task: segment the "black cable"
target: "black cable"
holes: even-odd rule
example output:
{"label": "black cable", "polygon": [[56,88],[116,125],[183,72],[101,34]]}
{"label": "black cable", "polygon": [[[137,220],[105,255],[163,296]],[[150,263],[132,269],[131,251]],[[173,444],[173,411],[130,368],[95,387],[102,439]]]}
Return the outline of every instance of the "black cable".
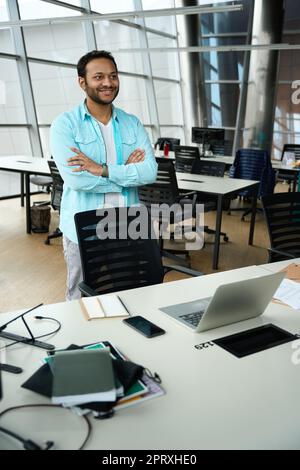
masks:
{"label": "black cable", "polygon": [[[54,330],[48,333],[35,337],[35,339],[39,339],[48,336],[53,335],[59,331],[61,329],[62,325],[60,321],[54,318],[50,317],[38,316],[33,317],[40,320],[43,319],[47,319],[56,322],[58,325],[58,327]],[[1,347],[0,352],[15,344],[20,343],[20,341],[15,341],[11,343],[10,343],[2,348]],[[27,343],[22,343],[25,344]],[[31,341],[30,339],[29,341]]]}
{"label": "black cable", "polygon": [[[20,441],[23,445],[25,449],[30,450],[42,450],[42,447],[37,444],[33,441],[25,439],[19,435],[11,431],[6,429],[7,428],[0,427],[0,431],[11,436]],[[29,404],[27,405],[21,405],[8,408],[0,413],[0,418],[6,414],[12,411],[19,410],[17,409],[34,408],[48,407],[55,408],[61,408],[61,405],[49,404]],[[87,432],[85,437],[83,441],[78,450],[83,450],[83,449],[87,442],[90,437],[92,430],[92,426],[89,419],[87,415],[80,415],[85,421],[87,425]],[[55,444],[51,441],[47,441],[46,446],[43,450],[48,450]]]}
{"label": "black cable", "polygon": [[23,444],[23,448],[27,450],[48,450],[54,445],[54,441],[47,441],[44,449],[33,441],[29,439],[27,440],[18,434],[15,433],[5,428],[1,427],[0,428],[0,432],[1,432],[10,436],[19,441]]}
{"label": "black cable", "polygon": [[36,316],[33,318],[38,319],[48,319],[48,320],[56,322],[58,325],[58,327],[54,330],[52,332],[41,335],[36,337],[35,339],[38,339],[55,334],[56,333],[61,329],[62,325],[60,321],[56,319],[51,317],[41,316]]}

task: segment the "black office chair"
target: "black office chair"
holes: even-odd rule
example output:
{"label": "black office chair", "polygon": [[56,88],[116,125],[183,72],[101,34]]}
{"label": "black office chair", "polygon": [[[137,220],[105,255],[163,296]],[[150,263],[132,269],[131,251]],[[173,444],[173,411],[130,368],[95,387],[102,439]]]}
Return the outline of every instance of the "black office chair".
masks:
{"label": "black office chair", "polygon": [[[180,193],[178,186],[175,169],[173,162],[164,158],[157,158],[158,168],[156,182],[138,188],[139,199],[142,204],[146,206],[152,215],[154,220],[158,223],[160,235],[159,242],[162,256],[165,256],[178,262],[183,260],[177,256],[182,254],[186,259],[186,264],[189,265],[190,261],[189,252],[185,250],[180,250],[168,248],[166,251],[164,248],[163,231],[163,227],[167,226],[172,227],[177,220],[177,215],[182,216],[187,216],[182,210],[180,214],[170,213],[170,219],[168,214],[166,219],[161,212],[155,213],[152,207],[159,207],[163,204],[168,207],[170,207],[175,204],[179,204],[183,210],[185,204],[191,204],[191,216],[195,211],[197,195],[196,191]],[[170,239],[174,240],[174,229],[170,235]],[[175,226],[178,228],[178,224]]]}
{"label": "black office chair", "polygon": [[[49,160],[48,163],[53,183],[52,185],[51,200],[51,205],[54,210],[60,211],[61,200],[63,191],[63,180],[59,172],[54,160]],[[63,234],[59,228],[57,227],[53,232],[48,235],[44,243],[49,246],[51,239],[62,237]]]}
{"label": "black office chair", "polygon": [[194,162],[195,159],[200,159],[200,154],[199,149],[198,147],[190,146],[183,146],[175,145],[174,147],[175,159],[175,168],[177,172],[182,172],[191,173],[192,166]]}
{"label": "black office chair", "polygon": [[180,145],[180,139],[168,137],[160,137],[162,138],[158,138],[155,144],[155,148],[158,144],[159,148],[159,150],[163,150],[165,142],[169,143],[169,149],[170,151],[174,151],[174,146],[177,145],[177,146]]}
{"label": "black office chair", "polygon": [[[260,183],[257,195],[258,198],[273,193],[275,184],[275,171],[272,166],[269,152],[265,150],[248,148],[245,148],[237,150],[234,162],[229,172],[230,177],[235,178],[260,181]],[[251,201],[253,193],[253,189],[247,189],[238,194],[240,198]],[[242,207],[238,208],[229,209],[229,214],[233,211],[242,211],[243,213],[241,220],[245,220],[245,216],[251,213],[253,209]]]}
{"label": "black office chair", "polygon": [[[157,241],[153,236],[154,232],[148,211],[142,208],[144,218],[141,224],[143,234],[139,237],[133,237],[128,234],[131,225],[135,223],[139,215],[132,215],[130,207],[95,210],[78,213],[74,217],[78,240],[83,276],[83,281],[78,285],[83,296],[91,296],[162,283],[166,272],[174,270],[193,276],[198,276],[202,273],[179,266],[163,267],[159,247]],[[112,236],[102,236],[107,230]]]}
{"label": "black office chair", "polygon": [[300,257],[300,192],[288,192],[286,193],[277,193],[267,196],[263,196],[261,200],[268,227],[268,231],[270,240],[269,257],[269,262],[273,262]]}
{"label": "black office chair", "polygon": [[[29,180],[30,178],[30,184],[34,184],[34,185],[38,186],[39,190],[39,192],[50,194],[53,182],[52,177],[40,175],[32,174],[34,175],[30,175]],[[34,201],[33,206],[40,207],[49,205],[49,201],[47,200],[42,200],[38,201]],[[49,222],[46,222],[44,228],[38,229],[31,229],[34,231],[38,233],[40,233],[47,232],[49,227],[50,219]],[[42,191],[40,191],[41,187]]]}
{"label": "black office chair", "polygon": [[[291,173],[290,171],[280,170],[278,170],[276,174],[276,182],[282,182],[284,181],[288,183],[288,191],[296,191],[298,176],[298,172]],[[300,159],[300,144],[285,144],[282,150],[281,159],[282,162],[283,160],[285,152],[289,152],[294,153],[295,157],[295,161],[299,161]]]}
{"label": "black office chair", "polygon": [[[202,159],[200,160],[195,160],[192,167],[191,173],[198,174],[220,177],[224,177],[226,166],[225,162],[219,162]],[[204,203],[204,211],[207,212],[216,210],[217,204],[217,198],[212,195],[199,194],[197,200],[198,203]],[[210,234],[214,234],[217,232],[215,230],[208,227],[209,226],[204,226],[204,232]],[[229,242],[229,238],[225,232],[219,232],[225,242]],[[228,202],[225,201],[223,209],[228,209]]]}
{"label": "black office chair", "polygon": [[47,176],[39,175],[33,174],[35,175],[30,175],[30,183],[35,185],[39,187],[39,188],[46,189],[47,194],[50,194],[51,190],[52,182],[52,178]]}

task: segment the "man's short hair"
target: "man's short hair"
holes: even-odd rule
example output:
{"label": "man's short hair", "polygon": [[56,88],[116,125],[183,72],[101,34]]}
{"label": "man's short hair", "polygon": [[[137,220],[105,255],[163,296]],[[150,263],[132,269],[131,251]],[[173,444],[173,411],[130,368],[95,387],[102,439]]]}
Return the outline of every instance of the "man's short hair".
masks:
{"label": "man's short hair", "polygon": [[99,50],[93,50],[80,58],[77,64],[77,70],[78,76],[85,78],[86,74],[86,65],[91,61],[95,59],[104,58],[110,60],[114,65],[116,69],[118,72],[117,65],[114,58],[110,52],[103,50],[97,51]]}

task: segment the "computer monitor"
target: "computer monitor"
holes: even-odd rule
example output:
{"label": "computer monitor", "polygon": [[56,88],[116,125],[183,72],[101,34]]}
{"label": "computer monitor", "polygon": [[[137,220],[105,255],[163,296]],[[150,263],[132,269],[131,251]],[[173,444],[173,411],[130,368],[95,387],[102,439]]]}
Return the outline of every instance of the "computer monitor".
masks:
{"label": "computer monitor", "polygon": [[202,144],[202,151],[204,154],[205,145],[218,142],[222,142],[224,141],[225,133],[225,129],[215,128],[193,127],[192,128],[192,142],[195,143]]}

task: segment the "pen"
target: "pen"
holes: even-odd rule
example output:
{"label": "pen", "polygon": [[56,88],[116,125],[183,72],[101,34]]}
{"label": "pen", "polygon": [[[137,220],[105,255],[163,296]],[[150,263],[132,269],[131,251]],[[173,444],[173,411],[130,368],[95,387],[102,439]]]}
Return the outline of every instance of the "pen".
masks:
{"label": "pen", "polygon": [[122,305],[127,313],[131,316],[131,313],[130,312],[123,301],[120,297],[121,296],[116,295],[116,296],[119,300]]}

